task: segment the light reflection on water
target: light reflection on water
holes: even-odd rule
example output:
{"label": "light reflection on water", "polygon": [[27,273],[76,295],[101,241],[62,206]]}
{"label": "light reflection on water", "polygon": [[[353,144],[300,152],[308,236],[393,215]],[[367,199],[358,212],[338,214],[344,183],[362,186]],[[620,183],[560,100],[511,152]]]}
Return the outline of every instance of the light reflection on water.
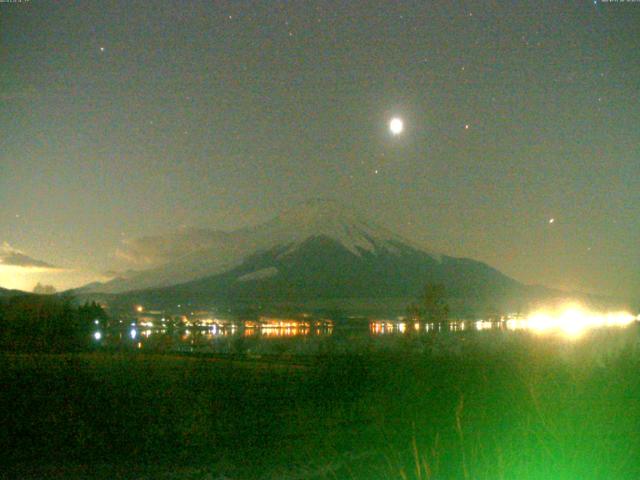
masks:
{"label": "light reflection on water", "polygon": [[[288,353],[306,355],[325,351],[338,352],[350,352],[383,350],[391,348],[410,348],[414,351],[459,352],[463,345],[477,344],[491,347],[525,335],[533,339],[543,335],[560,333],[553,338],[573,342],[586,335],[586,328],[581,330],[563,323],[553,324],[547,319],[543,324],[534,316],[534,321],[527,318],[510,318],[497,321],[479,320],[453,321],[442,323],[388,320],[365,321],[335,325],[331,322],[294,321],[244,322],[172,328],[164,325],[155,327],[126,326],[102,330],[99,335],[94,335],[95,343],[108,348],[133,349],[174,352],[277,354]],[[629,335],[626,328],[637,322],[624,316],[624,323],[617,317],[606,317],[606,322],[597,322],[595,318],[589,316],[594,333],[608,331],[624,341],[636,341],[638,329],[634,327]]]}

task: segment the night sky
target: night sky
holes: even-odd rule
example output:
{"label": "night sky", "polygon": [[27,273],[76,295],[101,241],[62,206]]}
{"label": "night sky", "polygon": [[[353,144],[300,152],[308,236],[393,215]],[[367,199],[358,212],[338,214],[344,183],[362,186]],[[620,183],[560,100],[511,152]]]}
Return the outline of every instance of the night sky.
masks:
{"label": "night sky", "polygon": [[[134,2],[32,2],[0,3],[0,261],[0,286],[30,289],[39,280],[65,289],[100,277],[104,271],[131,267],[114,254],[124,240],[194,226],[227,230],[268,220],[283,208],[312,197],[334,198],[433,250],[484,261],[523,282],[636,297],[640,287],[640,2],[499,2]],[[391,136],[387,124],[394,115],[404,119],[405,131]]]}

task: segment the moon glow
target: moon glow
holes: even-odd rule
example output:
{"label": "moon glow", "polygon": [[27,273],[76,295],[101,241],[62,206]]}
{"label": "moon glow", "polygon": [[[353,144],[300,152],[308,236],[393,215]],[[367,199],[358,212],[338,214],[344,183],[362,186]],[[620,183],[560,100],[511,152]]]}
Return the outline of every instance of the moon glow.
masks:
{"label": "moon glow", "polygon": [[404,123],[402,119],[398,117],[395,117],[390,120],[389,125],[389,129],[392,134],[392,135],[396,136],[402,133],[404,129]]}

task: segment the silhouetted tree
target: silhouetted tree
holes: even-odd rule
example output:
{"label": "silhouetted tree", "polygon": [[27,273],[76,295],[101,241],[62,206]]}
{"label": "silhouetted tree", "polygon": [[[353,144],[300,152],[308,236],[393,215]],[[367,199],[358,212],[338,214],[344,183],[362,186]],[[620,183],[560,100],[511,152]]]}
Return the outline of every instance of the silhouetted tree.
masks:
{"label": "silhouetted tree", "polygon": [[420,320],[422,316],[422,310],[419,304],[414,302],[407,307],[407,316],[406,314],[407,321],[413,321]]}
{"label": "silhouetted tree", "polygon": [[450,311],[449,306],[446,300],[446,290],[444,285],[440,284],[427,284],[425,287],[422,299],[423,315],[424,320],[431,322],[440,322],[445,321],[448,319]]}
{"label": "silhouetted tree", "polygon": [[51,295],[56,293],[56,290],[54,286],[50,285],[43,285],[39,281],[35,287],[34,286],[33,293],[38,294]]}
{"label": "silhouetted tree", "polygon": [[432,323],[435,322],[442,322],[447,320],[450,312],[448,304],[446,300],[446,290],[443,284],[427,284],[419,301],[410,305],[407,309],[407,315],[408,321],[420,320]]}

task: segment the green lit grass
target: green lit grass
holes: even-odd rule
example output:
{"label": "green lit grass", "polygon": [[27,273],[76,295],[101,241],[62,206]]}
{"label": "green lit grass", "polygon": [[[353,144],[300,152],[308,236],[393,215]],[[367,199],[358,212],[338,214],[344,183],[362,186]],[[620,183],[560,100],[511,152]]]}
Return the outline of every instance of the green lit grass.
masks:
{"label": "green lit grass", "polygon": [[640,356],[633,347],[595,354],[596,345],[576,344],[559,353],[555,343],[523,339],[499,349],[470,348],[459,354],[403,354],[400,350],[362,355],[328,355],[301,359],[273,358],[249,361],[134,354],[2,355],[0,409],[2,451],[0,457],[6,478],[215,478],[222,474],[232,478],[447,479],[640,479]]}

